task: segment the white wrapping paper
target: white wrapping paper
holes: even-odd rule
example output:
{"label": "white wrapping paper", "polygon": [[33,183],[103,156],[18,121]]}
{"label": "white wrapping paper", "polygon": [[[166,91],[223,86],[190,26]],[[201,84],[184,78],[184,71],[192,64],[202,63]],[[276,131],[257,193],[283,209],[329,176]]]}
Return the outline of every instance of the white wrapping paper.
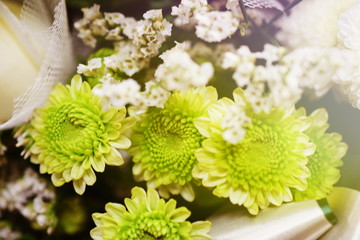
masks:
{"label": "white wrapping paper", "polygon": [[[0,16],[12,30],[17,39],[35,64],[39,64],[39,71],[33,84],[22,94],[14,100],[13,112],[11,118],[0,124],[0,130],[9,129],[27,121],[31,116],[34,109],[43,105],[49,94],[54,84],[60,82],[65,82],[74,69],[75,65],[68,26],[65,0],[24,0],[23,7],[21,12],[20,19],[16,17],[1,0],[0,1]],[[18,70],[21,71],[21,65]]]}
{"label": "white wrapping paper", "polygon": [[285,204],[280,207],[274,207],[263,210],[256,216],[251,216],[246,209],[238,206],[232,206],[222,210],[209,219],[212,223],[212,227],[210,233],[217,240],[265,240],[293,240],[297,239],[302,240],[313,239],[317,239],[332,227],[332,223],[328,220],[319,204],[314,200],[298,202]]}
{"label": "white wrapping paper", "polygon": [[328,198],[328,202],[334,213],[338,219],[338,223],[328,232],[319,239],[322,240],[360,240],[360,192],[358,191],[347,188],[335,187],[333,192]]}
{"label": "white wrapping paper", "polygon": [[260,212],[258,216],[251,216],[246,209],[236,206],[228,206],[222,209],[216,214],[209,219],[212,223],[212,228],[210,233],[216,240],[254,240],[252,239],[261,240],[313,240],[317,239],[322,240],[356,240],[360,239],[360,192],[349,188],[335,187],[333,192],[327,198],[318,201],[312,200],[285,204],[280,207],[275,207],[266,209]]}

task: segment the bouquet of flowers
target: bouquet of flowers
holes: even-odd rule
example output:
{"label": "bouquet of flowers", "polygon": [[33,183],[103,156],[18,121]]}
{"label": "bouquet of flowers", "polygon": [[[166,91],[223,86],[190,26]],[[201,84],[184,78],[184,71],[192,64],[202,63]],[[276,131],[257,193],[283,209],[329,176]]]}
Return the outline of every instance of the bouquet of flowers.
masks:
{"label": "bouquet of flowers", "polygon": [[170,240],[291,239],[356,239],[360,237],[357,225],[360,218],[360,187],[352,175],[360,166],[349,157],[356,158],[356,143],[349,132],[340,134],[344,122],[332,120],[332,113],[336,116],[346,108],[350,116],[359,117],[360,101],[359,69],[360,31],[360,3],[355,0],[221,0],[103,1],[100,6],[91,1],[27,0],[20,2],[0,0],[0,31],[5,40],[0,47],[10,57],[2,57],[0,111],[0,128],[3,132],[0,148],[0,239],[78,239],[115,240],[166,239]]}

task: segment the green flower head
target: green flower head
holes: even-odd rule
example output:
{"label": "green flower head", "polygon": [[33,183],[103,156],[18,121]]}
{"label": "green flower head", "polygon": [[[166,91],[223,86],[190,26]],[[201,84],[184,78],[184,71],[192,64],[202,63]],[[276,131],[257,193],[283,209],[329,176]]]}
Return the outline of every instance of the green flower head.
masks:
{"label": "green flower head", "polygon": [[258,214],[259,208],[263,209],[272,204],[278,206],[293,199],[290,188],[304,190],[308,187],[306,179],[311,174],[306,166],[308,162],[307,157],[314,152],[314,145],[309,142],[309,137],[303,133],[308,126],[307,122],[293,115],[293,109],[274,108],[269,111],[255,112],[245,99],[242,90],[238,88],[234,92],[235,102],[239,103],[243,100],[245,114],[252,120],[247,126],[238,126],[244,128],[246,133],[243,139],[235,145],[224,140],[223,135],[222,121],[230,106],[235,104],[232,100],[226,98],[219,100],[218,104],[209,107],[209,118],[196,119],[195,124],[199,130],[207,139],[203,141],[202,148],[197,150],[195,154],[199,162],[193,172],[194,176],[201,179],[204,186],[214,188],[213,192],[216,196],[229,198],[233,204],[244,205],[252,215]]}
{"label": "green flower head", "polygon": [[136,187],[132,189],[132,197],[125,199],[125,206],[120,204],[112,203],[107,203],[105,207],[107,213],[95,213],[92,215],[96,226],[90,233],[91,237],[96,240],[155,240],[159,239],[166,240],[209,240],[213,239],[207,234],[210,229],[210,222],[206,221],[200,221],[193,223],[185,220],[190,216],[190,211],[184,207],[176,208],[176,201],[171,199],[167,202],[159,198],[158,193],[153,189],[149,189],[146,193],[142,188]]}
{"label": "green flower head", "polygon": [[215,88],[211,87],[202,87],[204,88],[193,89],[182,92],[174,92],[168,99],[163,108],[150,107],[147,112],[142,115],[140,120],[134,128],[134,133],[131,138],[133,144],[129,151],[133,158],[134,163],[133,172],[138,181],[144,180],[148,182],[148,187],[157,188],[162,196],[169,198],[169,193],[176,194],[181,194],[186,200],[191,201],[194,199],[194,192],[191,184],[192,180],[192,170],[197,163],[194,153],[197,149],[201,147],[201,143],[204,138],[195,127],[193,121],[199,117],[206,117],[208,108],[211,103],[216,103],[217,99],[217,93]]}
{"label": "green flower head", "polygon": [[[309,161],[307,165],[312,175],[307,179],[308,187],[304,192],[296,189],[291,189],[294,195],[294,199],[298,201],[309,199],[318,199],[325,198],[332,190],[334,184],[340,179],[340,170],[337,168],[343,165],[341,158],[346,154],[348,146],[343,142],[341,142],[342,136],[337,133],[325,133],[329,126],[327,122],[328,118],[328,115],[325,109],[318,109],[311,114],[308,118],[311,124],[309,128],[304,132],[309,136],[311,141],[316,145],[316,150],[314,154],[309,157]],[[297,114],[302,117],[306,116],[305,109],[299,109]]]}
{"label": "green flower head", "polygon": [[130,140],[124,135],[124,131],[134,125],[134,118],[126,118],[126,108],[110,108],[106,110],[102,110],[102,102],[100,98],[92,94],[91,89],[88,83],[82,81],[80,75],[75,75],[70,84],[65,86],[60,84],[56,85],[52,91],[49,98],[44,107],[36,110],[29,126],[27,126],[27,138],[32,140],[25,141],[30,147],[24,146],[30,153],[32,162],[36,164],[40,164],[40,172],[45,173],[52,174],[51,180],[55,186],[60,186],[67,182],[72,181],[76,192],[81,195],[85,190],[86,185],[92,185],[96,182],[96,177],[93,170],[99,172],[103,172],[105,168],[105,164],[117,166],[123,164],[123,159],[117,149],[127,149],[131,144]]}

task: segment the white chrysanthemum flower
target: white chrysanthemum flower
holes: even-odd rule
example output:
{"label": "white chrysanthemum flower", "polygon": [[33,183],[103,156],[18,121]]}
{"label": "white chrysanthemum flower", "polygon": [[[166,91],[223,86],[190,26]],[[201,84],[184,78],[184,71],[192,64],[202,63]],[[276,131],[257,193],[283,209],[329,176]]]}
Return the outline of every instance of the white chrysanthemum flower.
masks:
{"label": "white chrysanthemum flower", "polygon": [[195,87],[205,86],[213,75],[214,71],[212,64],[208,62],[203,63],[200,65],[193,61],[188,53],[183,49],[182,45],[177,45],[177,46],[163,53],[160,57],[164,62],[163,64],[159,65],[155,73],[157,81],[161,82],[162,86],[167,90],[171,91],[178,90],[186,90],[190,88]]}
{"label": "white chrysanthemum flower", "polygon": [[290,16],[284,17],[277,22],[277,25],[280,29],[276,36],[282,43],[291,48],[306,47],[306,46],[319,47],[333,47],[338,45],[337,33],[339,29],[337,23],[340,14],[354,5],[357,0],[304,0],[292,9]]}
{"label": "white chrysanthemum flower", "polygon": [[218,11],[210,11],[212,12],[200,13],[195,13],[195,17],[197,22],[196,29],[196,35],[200,38],[208,42],[219,42],[229,37],[235,33],[239,26],[239,19],[229,11],[222,12]]}
{"label": "white chrysanthemum flower", "polygon": [[348,98],[353,107],[360,109],[360,52],[346,49],[342,51],[342,60],[343,58],[342,66],[339,68],[334,77],[334,82],[338,84],[344,93]]}
{"label": "white chrysanthemum flower", "polygon": [[355,50],[359,51],[360,49],[360,2],[358,1],[356,5],[352,7],[340,15],[340,17],[338,21],[338,26],[339,30],[338,35],[339,40],[343,43],[345,47]]}

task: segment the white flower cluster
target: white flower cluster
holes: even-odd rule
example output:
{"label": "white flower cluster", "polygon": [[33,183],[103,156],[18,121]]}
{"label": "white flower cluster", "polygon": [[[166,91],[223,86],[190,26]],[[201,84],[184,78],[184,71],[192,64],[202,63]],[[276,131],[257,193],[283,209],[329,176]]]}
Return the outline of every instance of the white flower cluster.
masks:
{"label": "white flower cluster", "polygon": [[221,66],[226,52],[236,52],[236,49],[233,44],[225,43],[220,43],[215,45],[214,48],[211,47],[202,42],[197,42],[187,50],[192,59],[201,59],[201,60],[205,59],[211,61],[214,65],[219,66]]}
{"label": "white flower cluster", "polygon": [[124,73],[128,76],[131,76],[147,66],[149,61],[149,59],[140,54],[137,47],[132,44],[127,44],[130,42],[116,42],[115,45],[115,53],[111,55],[101,58],[94,58],[89,60],[86,65],[84,64],[79,64],[77,68],[77,73],[82,74],[87,77],[98,78],[100,79],[106,75],[110,75],[115,78],[117,78],[117,74]]}
{"label": "white flower cluster", "polygon": [[21,233],[14,231],[10,226],[6,225],[6,223],[0,221],[0,239],[3,240],[12,240],[21,239],[22,236]]}
{"label": "white flower cluster", "polygon": [[222,127],[224,130],[223,135],[223,139],[228,142],[232,144],[236,144],[242,141],[245,136],[246,132],[246,131],[243,127],[247,126],[251,123],[251,119],[250,118],[246,116],[244,109],[244,104],[243,102],[239,102],[230,106],[227,108],[227,112],[222,121]]}
{"label": "white flower cluster", "polygon": [[346,52],[336,48],[303,47],[295,50],[286,55],[282,60],[282,62],[289,70],[287,76],[291,75],[292,78],[297,79],[299,86],[303,89],[311,92],[316,97],[321,97],[332,87],[335,77],[348,61]]}
{"label": "white flower cluster", "polygon": [[[243,94],[246,96],[247,100],[253,107],[255,112],[268,111],[273,107],[279,106],[285,103],[292,106],[300,97],[301,92],[297,84],[293,79],[285,78],[284,77],[287,71],[286,67],[280,64],[276,64],[280,59],[284,53],[284,49],[273,46],[268,44],[264,46],[264,51],[252,53],[247,46],[243,46],[238,49],[236,53],[229,52],[225,54],[225,57],[223,63],[223,68],[235,70],[233,77],[237,84],[239,86],[245,89]],[[260,59],[266,63],[263,65],[256,65],[256,61]]]}
{"label": "white flower cluster", "polygon": [[[248,47],[244,46],[240,47],[236,52],[226,52],[222,68],[235,70],[233,76],[238,86],[244,88],[245,95],[256,111],[267,111],[275,106],[279,106],[285,103],[290,106],[294,104],[298,101],[305,90],[309,91],[317,97],[323,96],[331,87],[333,78],[342,67],[346,57],[341,50],[334,48],[300,48],[286,54],[285,48],[280,48],[267,44],[262,52],[251,52]],[[260,61],[265,61],[262,65],[256,63]]]}
{"label": "white flower cluster", "polygon": [[[171,14],[176,17],[173,23],[177,26],[189,29],[195,28],[197,37],[208,42],[220,42],[225,39],[231,37],[240,28],[241,34],[245,34],[245,31],[248,25],[245,21],[242,11],[239,4],[239,0],[219,0],[211,1],[211,7],[206,0],[182,0],[178,6],[173,6]],[[247,7],[252,18],[256,22],[262,24],[269,15],[264,12],[256,11],[257,9],[264,8],[268,8],[280,10],[284,10],[280,2],[276,0],[243,0],[244,6]],[[225,11],[221,11],[225,8]]]}
{"label": "white flower cluster", "polygon": [[40,178],[38,174],[31,169],[27,168],[22,177],[13,182],[8,182],[3,189],[0,189],[0,213],[3,211],[17,211],[34,224],[44,229],[46,228],[48,233],[51,233],[54,229],[54,220],[49,216],[55,201],[55,191],[47,185],[45,180]]}
{"label": "white flower cluster", "polygon": [[[144,19],[137,21],[133,18],[127,17],[120,13],[101,13],[99,5],[95,4],[92,8],[83,8],[84,17],[75,23],[75,28],[79,31],[78,35],[87,46],[95,47],[98,37],[102,37],[106,40],[113,41],[115,49],[118,53],[108,57],[104,63],[109,68],[114,68],[126,73],[129,77],[147,65],[149,59],[157,55],[160,47],[166,39],[166,37],[171,35],[172,24],[163,18],[161,10],[149,10],[143,15]],[[79,71],[87,71],[83,65]]]}
{"label": "white flower cluster", "polygon": [[164,63],[158,66],[155,73],[156,81],[160,82],[162,87],[168,91],[185,90],[195,87],[205,86],[214,74],[214,68],[210,62],[205,62],[200,65],[193,61],[191,57],[187,51],[185,51],[189,49],[189,45],[185,43],[181,43],[183,44],[178,44],[173,48],[163,53],[160,57],[164,62]]}
{"label": "white flower cluster", "polygon": [[124,106],[129,105],[133,106],[135,113],[140,113],[146,111],[146,108],[153,106],[160,107],[162,108],[168,97],[169,97],[170,93],[164,89],[157,83],[150,81],[145,84],[146,89],[143,93],[139,84],[135,80],[131,79],[127,79],[120,82],[109,77],[106,79],[102,80],[102,83],[96,85],[92,90],[95,95],[99,96],[103,99],[104,107],[108,106],[109,104],[115,107],[120,107]]}
{"label": "white flower cluster", "polygon": [[215,10],[211,11],[206,0],[182,0],[178,7],[173,6],[171,15],[176,16],[174,23],[178,26],[186,26],[187,28],[195,26],[196,30],[196,35],[200,38],[208,42],[219,42],[229,37],[235,33],[239,27],[240,19],[231,11],[219,11]]}

